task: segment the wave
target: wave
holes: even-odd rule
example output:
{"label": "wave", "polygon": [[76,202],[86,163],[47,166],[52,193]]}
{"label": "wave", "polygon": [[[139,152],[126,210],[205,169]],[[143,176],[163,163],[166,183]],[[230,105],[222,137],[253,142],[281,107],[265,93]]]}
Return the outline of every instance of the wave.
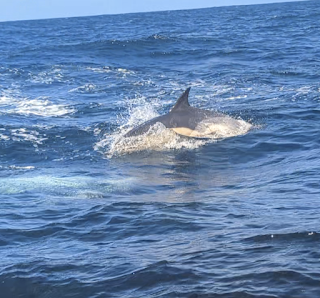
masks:
{"label": "wave", "polygon": [[176,39],[172,37],[160,33],[156,33],[147,36],[143,36],[139,38],[123,39],[111,39],[92,41],[89,42],[76,44],[75,46],[80,47],[87,47],[98,46],[108,45],[127,46],[131,44],[135,44],[142,45],[147,43],[162,42],[175,41]]}
{"label": "wave", "polygon": [[36,130],[25,128],[1,128],[0,131],[2,131],[2,133],[0,133],[0,139],[7,141],[22,142],[29,142],[35,145],[35,146],[43,144],[44,140],[45,141],[49,139],[43,134],[41,134]]}
{"label": "wave", "polygon": [[[24,296],[29,293],[39,293],[38,297],[56,297],[58,293],[63,292],[71,296],[82,296],[85,292],[87,297],[108,297],[111,292],[113,297],[172,297],[207,298],[211,297],[224,298],[261,298],[302,297],[295,294],[303,289],[303,294],[309,297],[317,297],[319,279],[295,270],[280,269],[263,272],[255,272],[251,274],[234,274],[229,278],[224,278],[212,272],[204,278],[202,270],[197,266],[193,267],[187,266],[179,266],[179,262],[175,261],[161,260],[159,255],[155,255],[156,261],[139,264],[137,259],[133,264],[124,263],[116,268],[109,269],[118,258],[114,256],[112,260],[101,255],[98,251],[94,250],[95,254],[101,258],[92,270],[96,272],[89,277],[83,268],[87,268],[95,258],[84,254],[78,254],[73,262],[67,261],[66,257],[59,260],[44,258],[40,259],[32,255],[32,260],[28,262],[6,267],[1,270],[0,281],[2,285],[2,294],[12,294],[4,297],[17,297]],[[124,249],[120,245],[119,250],[122,254]],[[142,249],[141,253],[148,253]]]}
{"label": "wave", "polygon": [[66,82],[66,81],[62,73],[62,71],[60,67],[54,66],[49,70],[43,71],[36,74],[35,74],[31,72],[29,74],[29,81],[33,83],[47,84],[51,84],[55,82],[61,82],[59,83]]}
{"label": "wave", "polygon": [[36,46],[32,45],[23,47],[21,51],[15,51],[14,53],[10,53],[10,58],[17,58],[23,54],[29,55],[35,52],[38,53],[39,51],[43,52],[43,55],[49,55],[53,52],[65,52],[63,53],[76,52],[78,53],[82,51],[99,52],[106,50],[115,49],[122,50],[129,47],[132,48],[143,48],[147,46],[158,44],[159,45],[166,43],[175,42],[177,39],[159,33],[155,33],[150,35],[137,38],[136,37],[127,39],[102,39],[86,41],[72,43],[65,41],[65,43],[55,44],[45,44]]}
{"label": "wave", "polygon": [[284,242],[291,241],[301,241],[299,240],[306,241],[319,241],[320,237],[320,233],[313,231],[306,231],[302,232],[284,233],[279,234],[275,233],[273,234],[259,235],[246,238],[245,241],[263,242],[270,241],[286,241]]}

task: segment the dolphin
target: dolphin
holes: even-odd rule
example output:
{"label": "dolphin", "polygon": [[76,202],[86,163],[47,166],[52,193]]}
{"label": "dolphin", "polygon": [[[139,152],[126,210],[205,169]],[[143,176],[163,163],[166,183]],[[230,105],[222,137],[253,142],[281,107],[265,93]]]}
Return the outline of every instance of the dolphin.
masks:
{"label": "dolphin", "polygon": [[135,127],[125,134],[124,137],[135,137],[147,133],[150,129],[153,126],[157,123],[162,123],[166,128],[170,129],[179,135],[196,138],[220,138],[233,136],[245,133],[250,129],[251,125],[243,120],[235,119],[225,114],[213,111],[201,109],[190,106],[188,99],[191,87],[188,87],[179,98],[169,113],[154,118]]}

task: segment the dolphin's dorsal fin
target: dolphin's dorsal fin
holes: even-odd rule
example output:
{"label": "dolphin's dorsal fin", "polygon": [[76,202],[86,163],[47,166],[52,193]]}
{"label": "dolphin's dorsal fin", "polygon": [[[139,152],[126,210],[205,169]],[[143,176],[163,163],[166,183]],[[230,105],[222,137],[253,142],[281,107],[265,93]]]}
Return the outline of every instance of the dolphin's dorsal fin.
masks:
{"label": "dolphin's dorsal fin", "polygon": [[174,106],[171,110],[171,112],[174,111],[182,109],[190,106],[189,101],[188,103],[188,98],[191,87],[188,87],[184,92],[179,98]]}

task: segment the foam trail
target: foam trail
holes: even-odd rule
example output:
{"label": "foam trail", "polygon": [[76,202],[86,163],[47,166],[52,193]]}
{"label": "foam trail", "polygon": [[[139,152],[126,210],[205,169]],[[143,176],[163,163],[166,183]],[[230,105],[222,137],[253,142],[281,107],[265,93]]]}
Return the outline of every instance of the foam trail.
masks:
{"label": "foam trail", "polygon": [[[20,194],[30,192],[44,192],[48,194],[80,197],[100,197],[107,193],[127,191],[134,186],[133,178],[117,177],[110,177],[107,179],[100,179],[88,177],[82,177],[78,176],[74,177],[60,177],[49,175],[35,175],[29,176],[2,178],[0,182],[0,193],[8,195]],[[29,170],[34,169],[31,167],[25,167],[20,169]]]}

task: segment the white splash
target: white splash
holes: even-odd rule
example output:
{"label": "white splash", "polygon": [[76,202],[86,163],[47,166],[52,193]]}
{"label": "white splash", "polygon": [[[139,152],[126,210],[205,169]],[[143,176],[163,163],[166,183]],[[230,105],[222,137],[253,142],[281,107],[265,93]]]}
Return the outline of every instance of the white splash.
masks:
{"label": "white splash", "polygon": [[227,115],[217,117],[213,118],[209,118],[201,122],[197,125],[196,130],[201,133],[200,137],[204,137],[214,139],[221,139],[226,138],[243,135],[247,133],[252,127],[253,125],[241,119],[236,119],[231,117]]}
{"label": "white splash", "polygon": [[205,132],[197,137],[199,138],[182,136],[167,128],[161,123],[157,123],[151,127],[145,134],[133,137],[124,137],[125,134],[133,128],[159,115],[154,108],[160,104],[158,100],[152,101],[152,105],[146,101],[146,98],[140,96],[130,100],[134,107],[129,108],[129,119],[119,117],[119,130],[111,134],[104,135],[100,141],[95,144],[94,149],[104,154],[109,158],[116,156],[145,150],[160,151],[180,149],[184,148],[189,149],[196,149],[208,143],[216,142],[220,139],[242,135],[246,134],[252,127],[251,124],[241,119],[236,119],[226,115],[218,119],[213,123],[205,121],[199,124],[199,130]]}
{"label": "white splash", "polygon": [[119,118],[120,121],[125,122],[124,124],[120,125],[119,130],[112,134],[106,134],[100,141],[95,144],[94,149],[104,154],[109,158],[119,155],[122,155],[138,151],[149,150],[159,151],[186,148],[195,149],[213,140],[203,140],[192,138],[183,137],[168,129],[161,123],[157,123],[153,126],[150,129],[147,133],[136,137],[125,138],[124,135],[132,128],[159,115],[151,104],[145,102],[145,98],[139,96],[132,101],[140,105],[130,109],[130,114],[129,119]]}
{"label": "white splash", "polygon": [[109,139],[110,144],[109,150],[107,153],[107,157],[126,154],[144,150],[161,151],[179,149],[185,148],[190,149],[195,149],[209,142],[211,140],[202,140],[193,138],[189,138],[181,136],[177,134],[171,130],[166,128],[162,123],[155,123],[145,134],[134,137],[125,138],[122,133],[114,138]]}

